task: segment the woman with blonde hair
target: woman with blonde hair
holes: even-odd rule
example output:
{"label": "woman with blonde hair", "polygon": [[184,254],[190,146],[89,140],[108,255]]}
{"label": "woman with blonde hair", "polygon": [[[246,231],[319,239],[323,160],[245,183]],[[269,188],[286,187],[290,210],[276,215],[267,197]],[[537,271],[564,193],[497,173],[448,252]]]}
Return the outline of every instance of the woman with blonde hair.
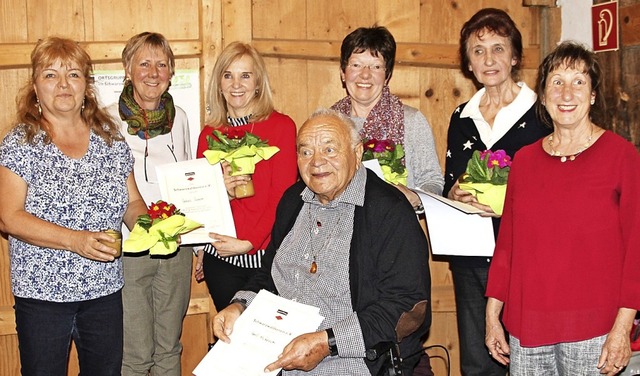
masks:
{"label": "woman with blonde hair", "polygon": [[[295,137],[297,128],[291,118],[274,110],[272,95],[265,64],[258,52],[250,45],[234,41],[222,51],[213,69],[208,92],[207,123],[199,137],[197,156],[201,158],[208,147],[207,139],[214,136],[213,131],[218,130],[226,134],[231,128],[235,132],[249,132],[281,150],[272,157],[258,164],[253,175],[231,176],[231,166],[226,162],[222,163],[225,184],[229,198],[235,224],[237,238],[211,233],[212,243],[200,251],[196,268],[196,279],[205,279],[218,311],[226,307],[234,295],[260,266],[264,251],[270,240],[270,234],[275,218],[276,206],[284,191],[297,180],[297,174]],[[235,187],[245,185],[250,179],[254,183],[255,195],[250,197],[236,197]]]}

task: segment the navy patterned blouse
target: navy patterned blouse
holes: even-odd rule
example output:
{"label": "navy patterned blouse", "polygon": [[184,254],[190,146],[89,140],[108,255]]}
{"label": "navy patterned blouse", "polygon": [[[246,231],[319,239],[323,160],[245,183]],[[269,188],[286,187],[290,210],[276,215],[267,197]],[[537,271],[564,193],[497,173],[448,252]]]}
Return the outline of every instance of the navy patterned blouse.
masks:
{"label": "navy patterned blouse", "polygon": [[[81,159],[74,159],[63,154],[53,143],[45,144],[43,140],[44,134],[36,136],[34,145],[24,142],[24,127],[17,126],[7,134],[0,147],[0,165],[5,166],[25,181],[28,187],[24,210],[39,218],[71,229],[97,231],[108,229],[119,229],[128,203],[128,194],[126,181],[132,170],[133,160],[129,147],[122,141],[115,141],[111,147],[99,136],[91,131],[88,151]],[[15,296],[55,302],[70,302],[88,300],[108,295],[121,289],[124,284],[121,259],[117,259],[113,262],[101,262],[88,259],[70,251],[39,247],[9,236],[12,291]]]}

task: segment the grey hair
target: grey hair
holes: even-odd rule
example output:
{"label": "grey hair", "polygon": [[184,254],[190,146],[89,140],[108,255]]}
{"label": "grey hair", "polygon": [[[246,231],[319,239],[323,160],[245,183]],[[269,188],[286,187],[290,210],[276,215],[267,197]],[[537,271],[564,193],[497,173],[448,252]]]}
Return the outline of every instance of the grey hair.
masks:
{"label": "grey hair", "polygon": [[326,116],[333,117],[337,119],[347,127],[349,131],[352,146],[356,145],[362,141],[360,137],[359,133],[353,120],[341,112],[337,111],[327,108],[318,108],[311,114],[307,121],[317,117]]}

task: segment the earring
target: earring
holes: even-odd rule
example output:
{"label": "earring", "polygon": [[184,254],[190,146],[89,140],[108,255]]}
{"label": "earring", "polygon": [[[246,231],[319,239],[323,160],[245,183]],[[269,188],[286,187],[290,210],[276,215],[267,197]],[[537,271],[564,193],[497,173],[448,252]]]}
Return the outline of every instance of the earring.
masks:
{"label": "earring", "polygon": [[259,90],[257,88],[255,91],[256,96],[257,95],[259,94]]}
{"label": "earring", "polygon": [[590,102],[591,105],[594,105],[595,101],[595,98],[592,98]]}
{"label": "earring", "polygon": [[37,98],[35,106],[37,107],[40,118],[42,115],[42,109],[38,98]]}
{"label": "earring", "polygon": [[85,102],[86,98],[87,97],[83,98],[83,100],[81,108],[81,114],[85,108]]}

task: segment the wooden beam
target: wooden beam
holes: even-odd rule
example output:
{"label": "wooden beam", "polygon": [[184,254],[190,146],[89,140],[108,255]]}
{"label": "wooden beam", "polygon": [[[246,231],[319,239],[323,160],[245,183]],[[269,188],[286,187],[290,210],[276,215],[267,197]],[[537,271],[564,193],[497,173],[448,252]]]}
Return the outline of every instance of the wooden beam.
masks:
{"label": "wooden beam", "polygon": [[[276,58],[291,59],[337,61],[339,58],[341,41],[319,41],[295,40],[254,39],[252,43],[263,56]],[[454,68],[458,67],[458,46],[451,44],[407,43],[398,43],[397,47],[396,60],[396,65]],[[526,48],[524,53],[526,57],[523,68],[536,69],[541,56],[537,46]]]}
{"label": "wooden beam", "polygon": [[554,7],[558,6],[556,4],[557,0],[523,0],[523,6],[537,6],[550,7]]}
{"label": "wooden beam", "polygon": [[640,45],[640,4],[630,5],[631,6],[621,7],[619,10],[620,29],[621,39],[620,43],[624,46],[635,46]]}
{"label": "wooden beam", "polygon": [[[0,69],[28,67],[30,64],[30,54],[34,47],[34,43],[4,43],[0,45]],[[80,43],[87,51],[95,63],[118,62],[121,60],[121,52],[126,42],[122,41],[116,42],[82,42]],[[178,58],[198,56],[202,54],[202,43],[198,40],[176,40],[170,42],[174,55]]]}

